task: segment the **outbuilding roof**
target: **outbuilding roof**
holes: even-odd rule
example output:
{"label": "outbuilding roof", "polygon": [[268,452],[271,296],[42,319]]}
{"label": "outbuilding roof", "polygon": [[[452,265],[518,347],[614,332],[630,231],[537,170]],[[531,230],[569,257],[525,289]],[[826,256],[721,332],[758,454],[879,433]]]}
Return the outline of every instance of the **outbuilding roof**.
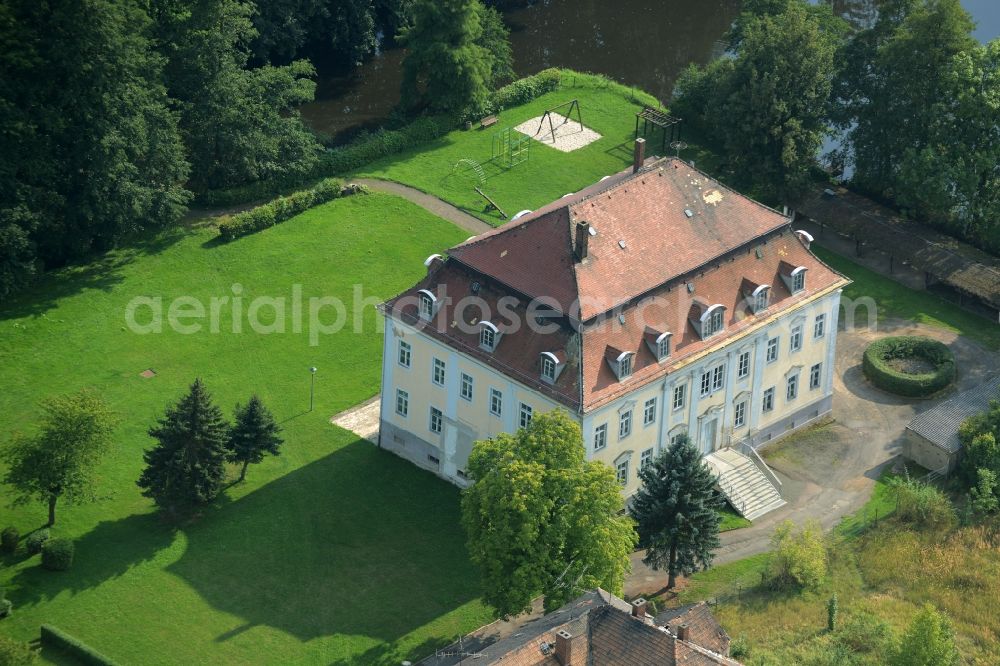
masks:
{"label": "outbuilding roof", "polygon": [[961,393],[944,402],[919,414],[911,420],[907,429],[919,435],[934,445],[951,454],[960,450],[962,446],[958,434],[959,428],[965,420],[988,409],[991,400],[1000,399],[1000,374],[978,386]]}

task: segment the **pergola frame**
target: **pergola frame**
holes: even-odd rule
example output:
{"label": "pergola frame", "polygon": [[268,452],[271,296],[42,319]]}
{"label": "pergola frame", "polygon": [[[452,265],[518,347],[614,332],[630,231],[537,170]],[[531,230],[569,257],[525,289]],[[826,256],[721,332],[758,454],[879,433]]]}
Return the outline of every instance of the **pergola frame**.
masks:
{"label": "pergola frame", "polygon": [[661,111],[646,106],[642,111],[636,113],[635,138],[639,137],[640,120],[642,120],[642,135],[647,138],[652,128],[658,128],[662,131],[661,154],[665,152],[668,142],[680,141],[681,133],[681,119],[673,117]]}

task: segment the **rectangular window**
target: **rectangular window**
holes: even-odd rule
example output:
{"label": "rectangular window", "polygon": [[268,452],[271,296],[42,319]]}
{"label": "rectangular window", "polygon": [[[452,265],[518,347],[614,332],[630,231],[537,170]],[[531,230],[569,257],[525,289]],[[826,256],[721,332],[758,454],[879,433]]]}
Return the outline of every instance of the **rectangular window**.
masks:
{"label": "rectangular window", "polygon": [[780,338],[778,337],[768,339],[766,357],[766,361],[769,363],[775,362],[778,358],[779,346]]}
{"label": "rectangular window", "polygon": [[800,350],[802,346],[802,325],[796,325],[791,329],[790,342],[790,349],[792,352],[796,352]]}
{"label": "rectangular window", "polygon": [[647,468],[652,464],[653,460],[654,448],[650,448],[645,450],[641,453],[641,457],[640,462],[641,468]]}
{"label": "rectangular window", "polygon": [[630,435],[632,427],[632,410],[628,410],[620,414],[619,429],[619,439],[624,439]]}
{"label": "rectangular window", "polygon": [[607,443],[607,424],[605,423],[595,428],[594,439],[594,451],[599,450],[604,448]]}
{"label": "rectangular window", "polygon": [[654,397],[646,401],[644,405],[643,422],[644,425],[649,425],[654,423],[656,419],[656,409],[657,399]]}
{"label": "rectangular window", "polygon": [[443,415],[441,411],[434,407],[430,407],[430,423],[429,427],[431,432],[436,433],[441,433],[443,428]]}
{"label": "rectangular window", "polygon": [[820,314],[815,317],[814,326],[814,338],[817,339],[824,337],[825,333],[825,314]]}
{"label": "rectangular window", "polygon": [[739,428],[745,425],[746,409],[746,401],[741,401],[735,405],[734,414],[734,427]]}
{"label": "rectangular window", "polygon": [[810,370],[810,389],[813,390],[820,388],[821,376],[821,364],[818,363],[812,366]]}
{"label": "rectangular window", "polygon": [[792,276],[793,287],[792,291],[795,293],[804,290],[805,270],[801,270]]}
{"label": "rectangular window", "polygon": [[397,389],[396,396],[396,413],[401,416],[406,417],[408,414],[408,392],[401,389]]}
{"label": "rectangular window", "polygon": [[745,351],[738,357],[738,378],[744,378],[749,375],[750,367],[750,351]]}
{"label": "rectangular window", "polygon": [[445,382],[445,370],[446,366],[444,361],[434,358],[433,361],[432,380],[435,384],[443,386]]}
{"label": "rectangular window", "polygon": [[411,364],[411,351],[412,349],[410,344],[404,341],[400,340],[398,350],[398,363],[403,367],[409,368]]}
{"label": "rectangular window", "polygon": [[774,400],[775,388],[771,387],[764,391],[762,401],[762,412],[769,412],[773,410],[774,404]]}
{"label": "rectangular window", "polygon": [[672,446],[676,445],[680,438],[686,435],[686,432],[678,432],[670,436],[670,445]]}
{"label": "rectangular window", "polygon": [[461,378],[461,385],[460,394],[463,399],[471,402],[473,397],[473,378],[469,375],[465,373],[462,373]]}
{"label": "rectangular window", "polygon": [[541,356],[541,373],[543,378],[551,382],[555,380],[556,363],[548,356]]}
{"label": "rectangular window", "polygon": [[503,397],[501,391],[491,387],[490,392],[490,413],[498,417],[502,416],[502,399]]}
{"label": "rectangular window", "polygon": [[796,399],[798,388],[798,375],[795,375],[788,377],[786,387],[786,400],[791,401]]}
{"label": "rectangular window", "polygon": [[672,405],[674,410],[678,410],[684,407],[686,395],[686,383],[675,387],[673,391],[673,396]]}
{"label": "rectangular window", "polygon": [[627,459],[617,465],[616,470],[616,475],[618,483],[624,486],[628,484],[629,463]]}
{"label": "rectangular window", "polygon": [[702,374],[701,381],[701,396],[705,396],[709,394],[711,389],[711,371],[707,371]]}
{"label": "rectangular window", "polygon": [[713,369],[712,388],[713,391],[721,389],[724,384],[725,365],[720,365]]}
{"label": "rectangular window", "polygon": [[533,408],[526,404],[520,402],[519,415],[519,428],[528,428],[531,422],[533,413]]}
{"label": "rectangular window", "polygon": [[658,360],[663,360],[669,357],[670,353],[670,336],[668,335],[657,342],[657,354]]}

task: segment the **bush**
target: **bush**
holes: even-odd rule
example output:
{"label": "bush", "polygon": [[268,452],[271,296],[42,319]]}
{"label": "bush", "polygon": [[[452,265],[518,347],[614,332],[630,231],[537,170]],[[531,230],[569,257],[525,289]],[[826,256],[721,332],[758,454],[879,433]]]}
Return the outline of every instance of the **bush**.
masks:
{"label": "bush", "polygon": [[836,640],[855,654],[865,653],[885,656],[890,655],[894,647],[895,639],[891,626],[867,608],[851,613],[848,619],[836,633]]}
{"label": "bush", "polygon": [[[919,336],[892,336],[877,340],[869,345],[863,354],[863,370],[866,377],[877,387],[888,392],[907,397],[923,397],[931,395],[950,385],[955,378],[956,366],[952,352],[942,342]],[[934,370],[928,373],[914,374],[903,373],[895,369],[889,364],[892,360],[915,358],[924,360],[934,366]]]}
{"label": "bush", "polygon": [[37,653],[28,644],[13,640],[0,634],[0,663],[4,666],[28,666],[37,663]]}
{"label": "bush", "polygon": [[20,535],[17,529],[11,526],[4,528],[0,535],[0,550],[8,554],[13,554],[16,550],[20,540]]}
{"label": "bush", "polygon": [[[551,68],[542,71],[535,75],[526,77],[513,82],[498,89],[490,95],[486,108],[474,111],[472,115],[481,117],[491,113],[496,113],[508,108],[525,104],[549,92],[559,89],[562,75],[559,69]],[[469,117],[468,120],[477,120],[477,117]]]}
{"label": "bush", "polygon": [[40,553],[45,542],[49,540],[50,536],[50,532],[47,528],[43,528],[32,533],[25,540],[25,546],[29,555],[34,555]]}
{"label": "bush", "polygon": [[787,519],[776,528],[772,537],[773,551],[770,564],[772,581],[778,587],[785,587],[795,585],[803,588],[816,589],[827,576],[827,556],[821,527],[817,521],[809,521],[796,533],[794,524]]}
{"label": "bush", "polygon": [[[5,618],[11,614],[13,606],[12,602],[6,598],[6,592],[4,588],[0,588],[0,618]],[[0,665],[5,663],[0,659]]]}
{"label": "bush", "polygon": [[116,666],[115,662],[74,637],[51,625],[41,625],[41,645],[70,653],[78,662],[91,666]]}
{"label": "bush", "polygon": [[296,192],[286,197],[280,197],[270,202],[241,213],[236,214],[220,222],[218,228],[220,237],[226,242],[273,226],[299,214],[312,207],[339,197],[346,193],[342,183],[334,179],[328,179],[319,183],[313,189]]}
{"label": "bush", "polygon": [[941,490],[932,485],[909,479],[893,479],[890,483],[895,488],[897,495],[897,504],[896,515],[899,520],[909,523],[921,528],[948,528],[954,526],[956,519],[956,514],[949,500]]}
{"label": "bush", "polygon": [[455,124],[451,118],[444,116],[423,116],[399,129],[393,130],[381,129],[373,133],[362,133],[352,142],[344,146],[328,149],[320,158],[319,172],[326,175],[340,175],[359,168],[377,160],[426,143],[445,135],[454,128]]}
{"label": "bush", "polygon": [[749,642],[745,634],[741,634],[731,641],[730,647],[729,656],[736,660],[745,659],[750,656],[750,647]]}
{"label": "bush", "polygon": [[47,569],[54,571],[66,571],[71,567],[74,555],[74,545],[71,540],[64,538],[54,538],[45,542],[41,550],[42,560],[42,566]]}

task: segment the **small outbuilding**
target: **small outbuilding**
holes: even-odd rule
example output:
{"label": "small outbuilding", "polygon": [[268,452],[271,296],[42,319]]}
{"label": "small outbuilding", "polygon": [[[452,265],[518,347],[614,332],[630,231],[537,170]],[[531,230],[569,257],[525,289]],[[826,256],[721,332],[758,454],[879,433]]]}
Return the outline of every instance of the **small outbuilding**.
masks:
{"label": "small outbuilding", "polygon": [[1000,399],[1000,375],[972,389],[965,391],[938,405],[919,414],[911,420],[905,431],[904,456],[929,470],[947,474],[954,470],[959,458],[962,446],[958,435],[959,427],[967,418],[987,410],[991,400]]}

